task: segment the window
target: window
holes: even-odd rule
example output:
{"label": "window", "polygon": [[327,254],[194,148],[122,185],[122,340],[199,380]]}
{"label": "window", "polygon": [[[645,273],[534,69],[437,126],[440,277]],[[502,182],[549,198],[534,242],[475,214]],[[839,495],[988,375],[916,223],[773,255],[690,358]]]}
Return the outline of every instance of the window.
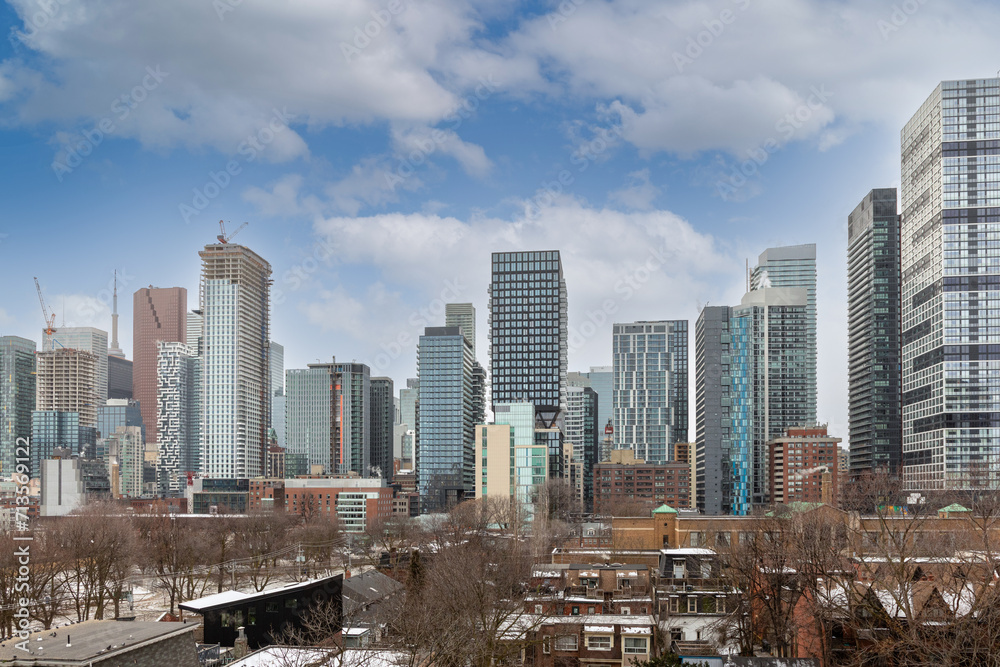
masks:
{"label": "window", "polygon": [[588,638],[587,643],[588,649],[593,650],[610,650],[612,647],[612,637],[608,636],[592,636]]}
{"label": "window", "polygon": [[679,597],[671,597],[669,607],[671,613],[679,613]]}
{"label": "window", "polygon": [[631,608],[629,607],[621,607],[620,613],[623,615],[630,615],[631,613]]}
{"label": "window", "polygon": [[687,613],[697,613],[697,598],[692,596],[687,598]]}
{"label": "window", "polygon": [[647,652],[647,639],[643,637],[624,637],[624,653],[638,654]]}
{"label": "window", "polygon": [[595,614],[595,608],[594,606],[590,606],[589,605],[587,614]]}
{"label": "window", "polygon": [[568,636],[558,636],[555,640],[555,650],[560,651],[576,651],[578,648],[578,637],[575,635],[570,635]]}
{"label": "window", "polygon": [[702,542],[701,533],[696,531],[692,531],[689,536],[690,540],[690,547],[697,547],[701,546]]}
{"label": "window", "polygon": [[571,615],[580,615],[580,608],[581,607],[573,605],[575,606],[572,606],[572,610]]}
{"label": "window", "polygon": [[543,612],[543,605],[539,604],[535,604],[535,614],[542,614]]}
{"label": "window", "polygon": [[550,637],[545,635],[542,640],[542,649],[544,654],[548,654],[551,652]]}

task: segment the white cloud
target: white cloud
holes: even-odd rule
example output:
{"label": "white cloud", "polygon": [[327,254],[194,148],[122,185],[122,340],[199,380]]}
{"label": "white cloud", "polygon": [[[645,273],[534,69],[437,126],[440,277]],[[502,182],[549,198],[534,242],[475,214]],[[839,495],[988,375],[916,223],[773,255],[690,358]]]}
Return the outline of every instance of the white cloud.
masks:
{"label": "white cloud", "polygon": [[609,199],[620,204],[628,209],[645,210],[652,208],[653,201],[660,195],[660,189],[651,183],[648,168],[628,174],[628,184],[623,188],[609,193]]}
{"label": "white cloud", "polygon": [[[618,210],[590,208],[571,198],[563,198],[557,203],[543,208],[535,217],[461,219],[421,213],[388,213],[361,218],[335,217],[317,221],[316,232],[351,250],[341,261],[375,273],[370,282],[392,294],[402,290],[410,295],[404,302],[422,304],[418,309],[382,300],[381,292],[367,288],[363,309],[373,320],[357,320],[359,307],[335,290],[323,296],[321,302],[308,307],[313,323],[335,328],[339,310],[343,308],[344,334],[353,333],[355,350],[381,371],[403,377],[412,372],[416,340],[424,327],[443,324],[443,301],[472,301],[485,317],[491,251],[560,249],[567,280],[572,353],[569,362],[573,368],[609,362],[611,322],[642,319],[697,317],[699,303],[721,301],[725,296],[717,286],[719,274],[733,272],[729,250],[669,211],[622,212]],[[388,366],[380,363],[401,337],[409,341]],[[479,349],[486,350],[486,331],[479,330]],[[735,271],[734,283],[743,275]]]}

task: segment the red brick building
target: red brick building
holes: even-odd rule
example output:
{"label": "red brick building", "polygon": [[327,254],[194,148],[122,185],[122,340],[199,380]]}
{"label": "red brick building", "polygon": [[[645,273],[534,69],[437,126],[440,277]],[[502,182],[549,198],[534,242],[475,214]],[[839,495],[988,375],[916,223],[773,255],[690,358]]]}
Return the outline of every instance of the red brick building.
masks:
{"label": "red brick building", "polygon": [[824,503],[836,507],[839,500],[838,483],[839,471],[838,446],[842,439],[829,436],[825,426],[788,428],[785,436],[769,441],[769,474],[771,502],[787,504],[794,502]]}
{"label": "red brick building", "polygon": [[157,288],[150,286],[136,291],[133,296],[133,398],[139,401],[143,422],[145,426],[145,442],[158,443],[157,416],[157,341],[186,343],[187,315],[187,290],[181,287]]}
{"label": "red brick building", "polygon": [[597,464],[594,468],[594,505],[596,513],[605,511],[623,503],[637,501],[646,502],[652,507],[666,504],[674,508],[691,508],[691,469],[688,463],[647,464],[642,460],[633,458],[632,450],[614,450],[611,461]]}

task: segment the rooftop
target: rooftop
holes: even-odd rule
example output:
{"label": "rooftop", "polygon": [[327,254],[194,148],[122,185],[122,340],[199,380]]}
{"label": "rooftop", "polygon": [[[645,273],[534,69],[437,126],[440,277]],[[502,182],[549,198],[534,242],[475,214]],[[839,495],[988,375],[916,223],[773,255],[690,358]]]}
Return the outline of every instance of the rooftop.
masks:
{"label": "rooftop", "polygon": [[29,649],[28,653],[16,647],[18,639],[10,639],[0,644],[0,663],[16,665],[51,664],[57,662],[68,665],[83,664],[124,654],[143,646],[156,643],[186,633],[191,633],[192,650],[195,644],[193,633],[197,626],[193,623],[92,620],[52,630],[32,633],[27,641]]}
{"label": "rooftop", "polygon": [[226,591],[182,603],[178,606],[184,610],[199,613],[212,609],[230,606],[237,603],[250,600],[266,598],[273,595],[284,594],[295,590],[308,588],[344,576],[339,574],[330,577],[308,580],[303,582],[293,583],[284,586],[251,593],[246,593],[238,591]]}

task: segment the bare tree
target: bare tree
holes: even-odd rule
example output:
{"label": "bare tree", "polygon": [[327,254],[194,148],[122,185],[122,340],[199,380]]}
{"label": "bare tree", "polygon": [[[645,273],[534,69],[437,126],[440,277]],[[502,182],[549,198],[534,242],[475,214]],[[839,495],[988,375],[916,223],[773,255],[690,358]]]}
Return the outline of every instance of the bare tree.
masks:
{"label": "bare tree", "polygon": [[234,524],[234,532],[236,553],[255,590],[259,591],[264,589],[272,579],[278,556],[274,554],[282,547],[289,546],[286,539],[290,524],[289,518],[282,513],[262,512],[252,512]]}

